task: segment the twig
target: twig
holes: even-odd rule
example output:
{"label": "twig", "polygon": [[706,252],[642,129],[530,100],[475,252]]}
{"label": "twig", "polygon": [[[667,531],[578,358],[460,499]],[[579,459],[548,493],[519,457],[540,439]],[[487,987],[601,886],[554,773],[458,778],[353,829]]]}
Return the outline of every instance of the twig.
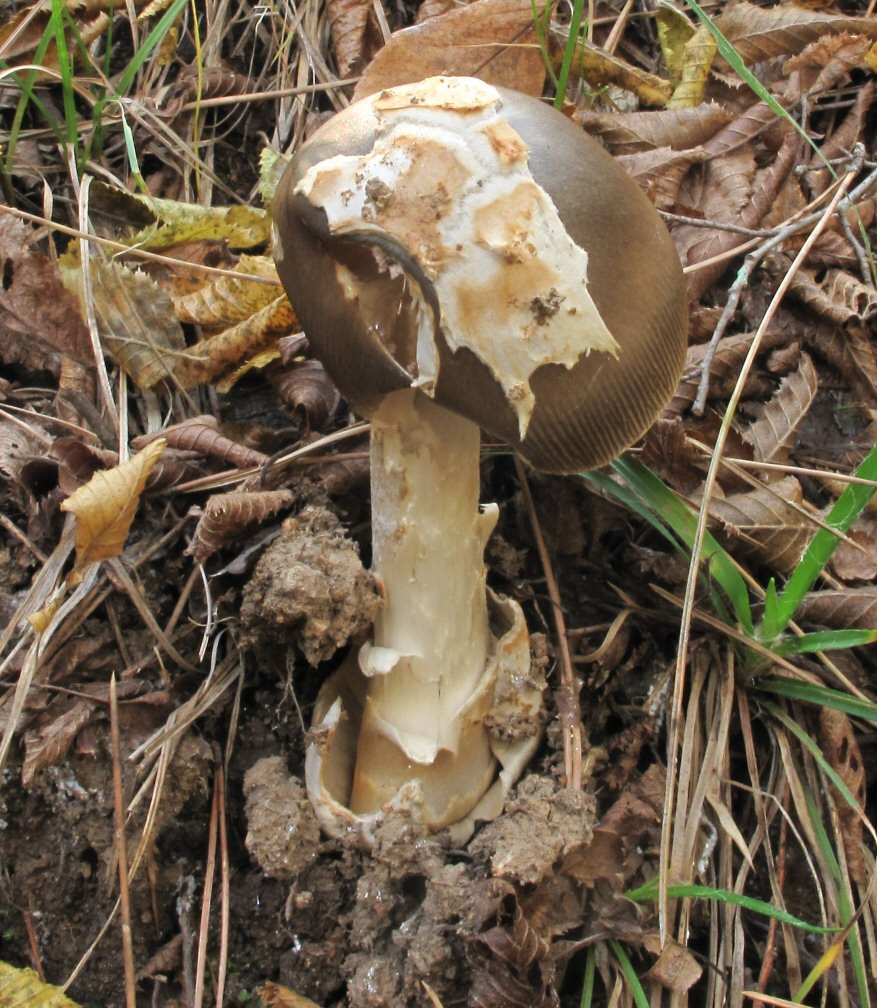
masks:
{"label": "twig", "polygon": [[558,719],[562,729],[565,777],[567,786],[576,789],[582,789],[583,728],[577,683],[568,645],[567,634],[559,590],[538,520],[523,463],[515,455],[515,460],[521,489],[539,555],[553,614],[560,669],[560,685],[557,691]]}
{"label": "twig", "polygon": [[225,797],[225,777],[222,762],[217,760],[216,780],[217,784],[221,882],[221,909],[219,954],[217,966],[216,999],[216,1008],[222,1008],[224,997],[224,989],[227,969],[230,922],[230,874]]}
{"label": "twig", "polygon": [[194,1008],[202,1008],[203,1001],[210,914],[213,883],[215,871],[219,808],[219,790],[221,777],[218,771],[214,776],[214,791],[210,817],[207,856],[204,879],[196,971],[193,1004]]}
{"label": "twig", "polygon": [[32,962],[35,970],[39,978],[42,982],[46,982],[46,977],[42,963],[35,931],[33,924],[33,916],[30,910],[22,910],[22,919],[27,937]]}
{"label": "twig", "polygon": [[130,899],[125,831],[125,821],[121,763],[121,753],[115,673],[110,678],[109,703],[114,809],[114,833],[119,879],[120,920],[121,927],[126,1008],[136,1008],[136,984],[134,967],[130,909]]}

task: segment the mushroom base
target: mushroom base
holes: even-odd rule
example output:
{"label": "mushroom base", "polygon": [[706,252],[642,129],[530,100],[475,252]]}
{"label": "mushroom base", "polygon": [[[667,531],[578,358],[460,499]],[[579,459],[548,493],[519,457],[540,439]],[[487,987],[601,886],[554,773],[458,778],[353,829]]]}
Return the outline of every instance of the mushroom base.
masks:
{"label": "mushroom base", "polygon": [[[542,698],[545,683],[532,675],[528,633],[519,605],[488,591],[491,630],[488,656],[481,681],[467,706],[457,751],[441,750],[430,764],[416,764],[385,739],[382,746],[388,774],[406,781],[373,811],[354,813],[350,807],[369,681],[360,668],[359,655],[354,651],[322,687],[315,706],[311,743],[306,754],[306,781],[309,795],[324,830],[331,835],[350,838],[364,847],[372,846],[376,829],[390,812],[409,814],[431,829],[447,828],[456,844],[467,840],[478,820],[491,820],[501,812],[507,792],[531,758],[540,741],[543,723]],[[473,775],[473,761],[480,771]]]}

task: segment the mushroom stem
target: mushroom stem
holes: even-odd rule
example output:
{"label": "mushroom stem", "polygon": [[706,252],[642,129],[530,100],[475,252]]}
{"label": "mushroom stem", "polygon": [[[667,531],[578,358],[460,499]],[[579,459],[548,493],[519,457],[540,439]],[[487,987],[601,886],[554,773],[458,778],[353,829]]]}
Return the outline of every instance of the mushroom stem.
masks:
{"label": "mushroom stem", "polygon": [[350,805],[353,813],[368,813],[391,800],[403,783],[417,777],[422,783],[425,817],[453,821],[466,813],[488,787],[497,767],[482,720],[492,702],[492,683],[487,673],[490,639],[483,549],[496,521],[497,507],[479,508],[479,428],[474,423],[438,405],[414,388],[388,394],[371,419],[373,567],[386,599],[376,621],[372,641],[362,647],[358,662],[368,681]]}

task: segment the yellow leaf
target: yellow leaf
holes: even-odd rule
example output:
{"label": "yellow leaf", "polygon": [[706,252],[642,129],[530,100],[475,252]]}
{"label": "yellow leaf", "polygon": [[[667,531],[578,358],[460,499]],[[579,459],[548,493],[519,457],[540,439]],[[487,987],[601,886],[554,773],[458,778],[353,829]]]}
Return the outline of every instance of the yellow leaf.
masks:
{"label": "yellow leaf", "polygon": [[157,439],[128,461],[109,470],[96,472],[92,478],[61,503],[61,509],[76,515],[76,544],[77,564],[80,566],[119,555],[127,538],[146,480],[167,443],[162,439]]}
{"label": "yellow leaf", "polygon": [[66,996],[59,988],[41,981],[36,973],[31,969],[14,967],[4,962],[0,962],[0,1007],[5,1008],[33,1008],[38,1005],[42,1008],[78,1008],[77,1004]]}
{"label": "yellow leaf", "polygon": [[315,1002],[279,984],[269,981],[256,991],[269,1008],[320,1008]]}
{"label": "yellow leaf", "polygon": [[182,388],[189,389],[200,383],[211,382],[237,369],[250,358],[272,347],[280,335],[291,332],[297,325],[296,318],[286,295],[282,294],[276,297],[262,308],[242,321],[190,347],[187,356],[179,359],[174,374]]}
{"label": "yellow leaf", "polygon": [[717,43],[707,27],[702,24],[684,46],[680,79],[666,107],[672,109],[697,107],[702,101],[705,87],[717,50]]}
{"label": "yellow leaf", "polygon": [[672,95],[672,87],[669,81],[635,66],[597,46],[583,40],[576,46],[574,67],[577,73],[593,87],[609,84],[613,84],[632,92],[644,103],[649,105],[664,106]]}
{"label": "yellow leaf", "polygon": [[686,16],[667,2],[658,4],[655,17],[659,42],[671,82],[675,85],[679,82],[684,66],[684,48],[696,30]]}
{"label": "yellow leaf", "polygon": [[39,610],[29,615],[27,618],[37,634],[44,633],[50,624],[52,619],[59,608],[61,604],[61,599],[55,599]]}

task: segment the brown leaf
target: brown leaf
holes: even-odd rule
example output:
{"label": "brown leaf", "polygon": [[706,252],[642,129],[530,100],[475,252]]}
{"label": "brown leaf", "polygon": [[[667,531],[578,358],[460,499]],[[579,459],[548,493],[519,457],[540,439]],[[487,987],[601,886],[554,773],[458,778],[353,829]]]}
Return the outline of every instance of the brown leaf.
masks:
{"label": "brown leaf", "polygon": [[168,974],[179,966],[182,958],[182,934],[178,933],[163,945],[159,949],[147,962],[144,966],[139,969],[136,977],[138,981],[155,978],[157,974]]}
{"label": "brown leaf", "polygon": [[253,90],[253,78],[247,74],[237,73],[225,66],[188,67],[182,71],[176,81],[161,98],[155,113],[164,119],[171,120],[178,115],[183,105],[191,101],[247,94]]}
{"label": "brown leaf", "polygon": [[267,460],[267,456],[263,453],[232,440],[220,432],[218,422],[211,414],[193,417],[149,435],[142,435],[132,439],[131,446],[136,450],[140,450],[160,438],[164,439],[169,447],[216,458],[238,468],[261,467]]}
{"label": "brown leaf", "polygon": [[234,492],[212,495],[208,500],[186,553],[194,558],[195,562],[201,564],[234,537],[239,537],[246,526],[262,522],[291,506],[296,496],[290,489],[272,491]]}
{"label": "brown leaf", "polygon": [[331,35],[340,77],[344,78],[357,75],[368,63],[382,44],[383,40],[371,0],[327,0],[326,12],[328,16]]}
{"label": "brown leaf", "polygon": [[799,270],[792,281],[791,292],[812,311],[838,325],[844,325],[853,320],[860,322],[871,321],[877,314],[877,292],[872,284],[867,284],[843,270],[828,270],[818,281],[812,270]]}
{"label": "brown leaf", "polygon": [[562,870],[584,885],[593,886],[601,881],[606,881],[614,892],[620,892],[643,862],[643,845],[648,837],[659,830],[664,798],[664,770],[656,764],[652,764],[641,777],[627,788],[610,808],[594,831],[591,843],[573,852],[564,859]]}
{"label": "brown leaf", "polygon": [[78,566],[120,555],[124,547],[147,477],[164,449],[165,441],[157,440],[127,461],[110,470],[96,472],[92,478],[61,503],[61,509],[76,515],[76,550]]}
{"label": "brown leaf", "polygon": [[438,75],[475,76],[487,82],[537,96],[541,95],[545,72],[541,55],[535,44],[531,0],[476,0],[469,5],[429,19],[421,24],[395,32],[366,69],[354,92],[354,99],[358,100],[383,89]]}
{"label": "brown leaf", "polygon": [[267,375],[281,402],[299,421],[306,430],[321,431],[338,408],[341,398],[340,393],[319,361],[309,359],[288,365],[272,365]]}
{"label": "brown leaf", "polygon": [[794,504],[801,505],[803,496],[800,484],[794,477],[789,476],[769,486],[710,501],[710,515],[721,523],[722,532],[739,544],[746,553],[782,573],[787,573],[795,567],[814,531],[814,527]]}
{"label": "brown leaf", "polygon": [[873,37],[877,32],[877,19],[852,17],[830,12],[823,12],[789,3],[769,8],[759,7],[744,0],[724,9],[714,20],[715,25],[733,45],[736,51],[747,64],[762,62],[774,56],[798,54],[809,44],[824,35],[845,32]]}
{"label": "brown leaf", "polygon": [[[150,276],[139,270],[133,270],[119,262],[104,262],[93,260],[91,266],[91,282],[95,313],[102,342],[109,354],[126,372],[140,389],[149,389],[172,374],[180,356],[185,350],[185,340],[168,294]],[[71,279],[78,276],[78,271],[71,271]]]}
{"label": "brown leaf", "polygon": [[633,154],[667,146],[676,151],[684,151],[699,147],[734,118],[716,103],[705,103],[693,108],[610,114],[587,111],[581,113],[579,118],[586,132],[598,137],[614,156]]}
{"label": "brown leaf", "polygon": [[257,989],[258,994],[269,1008],[321,1008],[316,1003],[282,985],[269,981]]}
{"label": "brown leaf", "polygon": [[28,730],[24,736],[24,757],[22,767],[22,787],[29,787],[37,773],[46,767],[57,765],[63,761],[77,734],[89,722],[96,710],[95,704],[83,699],[64,702],[66,708],[60,713],[56,713],[52,704],[44,716],[51,719],[39,727]]}
{"label": "brown leaf", "polygon": [[647,978],[656,980],[664,987],[676,993],[685,994],[700,978],[704,971],[689,949],[669,938],[662,944],[659,935],[644,935],[643,944],[648,952],[657,955],[657,959],[646,975]]}
{"label": "brown leaf", "polygon": [[866,403],[873,404],[877,399],[877,355],[871,334],[856,326],[840,330],[836,324],[826,322],[820,325],[803,327],[804,339],[813,353],[818,354],[832,366]]}
{"label": "brown leaf", "polygon": [[839,542],[831,558],[830,566],[833,573],[843,581],[871,581],[877,578],[877,519],[870,515],[863,515],[846,535],[851,542]]}
{"label": "brown leaf", "polygon": [[[768,213],[798,158],[799,142],[796,134],[789,132],[775,159],[765,168],[756,172],[749,196],[736,214],[723,203],[722,189],[730,189],[740,196],[744,189],[738,170],[730,175],[714,167],[715,161],[703,166],[698,199],[685,201],[701,209],[705,218],[722,223],[732,223],[751,228],[757,227]],[[740,241],[740,236],[727,231],[704,231],[699,235],[692,234],[695,228],[681,227],[673,230],[673,236],[684,262],[690,265],[718,256],[736,247]],[[722,260],[697,271],[689,280],[689,297],[693,300],[699,299],[725,270],[727,264]],[[736,162],[747,156],[743,149],[725,154]],[[714,190],[710,181],[718,175],[724,179],[724,186]],[[733,137],[727,136],[721,141],[730,145]],[[697,177],[696,171],[689,174]]]}
{"label": "brown leaf", "polygon": [[58,486],[65,495],[69,496],[80,486],[92,478],[97,471],[116,465],[118,461],[118,454],[83,441],[71,436],[58,438],[52,443],[49,454],[59,462],[58,471]]}
{"label": "brown leaf", "polygon": [[682,493],[691,494],[702,483],[705,465],[703,456],[699,450],[688,441],[684,424],[680,418],[660,418],[647,433],[643,445],[642,460],[662,478]]}
{"label": "brown leaf", "polygon": [[668,147],[645,152],[618,156],[617,160],[625,170],[630,175],[642,186],[658,209],[670,211],[677,205],[679,189],[683,179],[692,166],[703,163],[709,157],[704,150],[693,150],[674,152]]}
{"label": "brown leaf", "polygon": [[77,300],[62,284],[57,265],[28,247],[33,235],[31,228],[7,214],[0,216],[0,331],[0,360],[7,364],[17,363],[32,371],[50,370],[56,377],[59,373],[62,357],[69,357],[88,366],[93,365],[90,337],[81,316]]}
{"label": "brown leaf", "polygon": [[832,589],[812,592],[805,596],[798,611],[798,615],[802,620],[832,628],[851,628],[868,629],[877,628],[877,586],[858,587],[839,590]]}
{"label": "brown leaf", "polygon": [[793,444],[794,437],[798,427],[812,404],[818,389],[818,379],[811,358],[806,354],[801,354],[799,368],[784,379],[775,395],[765,406],[761,418],[750,425],[746,434],[754,449],[755,458],[760,461],[782,463],[788,460]]}
{"label": "brown leaf", "polygon": [[[863,759],[850,719],[845,713],[823,706],[819,710],[820,737],[823,754],[840,779],[858,803],[860,810],[864,810],[866,798],[866,777]],[[863,853],[864,839],[862,817],[837,790],[833,788],[836,796],[836,807],[841,829],[848,866],[852,876],[860,885],[865,883],[867,870]]]}
{"label": "brown leaf", "polygon": [[[853,105],[849,110],[843,120],[821,146],[821,153],[828,160],[836,159],[852,149],[854,144],[861,136],[866,116],[873,102],[874,96],[874,80],[866,80],[858,87]],[[828,169],[817,170],[807,173],[806,179],[811,198],[821,194],[832,183],[831,174]]]}
{"label": "brown leaf", "polygon": [[[753,338],[753,333],[741,333],[722,338],[716,347],[710,371],[710,399],[727,399],[739,375],[740,368],[747,354]],[[701,381],[702,363],[707,345],[699,344],[689,348],[682,378],[673,399],[665,411],[665,415],[673,416],[685,412],[694,401]],[[745,395],[752,396],[758,391],[762,379],[753,375],[745,388]],[[763,345],[766,350],[785,339],[782,334],[767,333]]]}
{"label": "brown leaf", "polygon": [[829,90],[848,79],[852,71],[863,67],[865,56],[870,46],[870,40],[863,36],[842,32],[838,34],[825,34],[812,43],[799,55],[788,60],[784,66],[784,72],[798,78],[790,86],[791,94],[797,98],[800,94],[821,93]]}
{"label": "brown leaf", "polygon": [[490,879],[480,884],[475,894],[471,920],[467,923],[468,939],[468,954],[472,967],[472,979],[468,1003],[471,1008],[554,1008],[559,1002],[554,983],[555,968],[548,945],[530,925],[521,910],[514,887],[502,879]]}

